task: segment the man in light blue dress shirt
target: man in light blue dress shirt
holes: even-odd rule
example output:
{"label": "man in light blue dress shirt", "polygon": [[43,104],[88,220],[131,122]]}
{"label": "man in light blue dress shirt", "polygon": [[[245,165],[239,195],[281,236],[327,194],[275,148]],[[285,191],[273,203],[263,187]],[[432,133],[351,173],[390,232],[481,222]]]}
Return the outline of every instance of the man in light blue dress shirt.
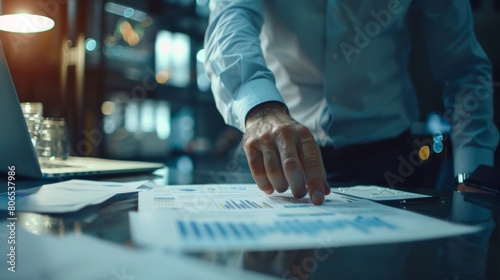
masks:
{"label": "man in light blue dress shirt", "polygon": [[363,1],[339,0],[212,0],[210,21],[206,34],[206,70],[211,81],[217,107],[227,124],[237,127],[244,133],[243,145],[252,175],[260,189],[268,193],[285,191],[289,186],[296,197],[304,196],[308,192],[314,204],[321,204],[330,190],[329,181],[344,184],[408,185],[406,170],[400,166],[402,159],[417,166],[408,136],[410,126],[418,119],[418,104],[408,70],[408,61],[411,44],[406,19],[411,5],[419,10],[433,75],[444,84],[445,116],[453,125],[450,134],[453,151],[455,175],[472,171],[480,164],[492,165],[494,151],[498,141],[498,132],[493,123],[491,67],[489,60],[474,36],[469,0],[383,0]]}

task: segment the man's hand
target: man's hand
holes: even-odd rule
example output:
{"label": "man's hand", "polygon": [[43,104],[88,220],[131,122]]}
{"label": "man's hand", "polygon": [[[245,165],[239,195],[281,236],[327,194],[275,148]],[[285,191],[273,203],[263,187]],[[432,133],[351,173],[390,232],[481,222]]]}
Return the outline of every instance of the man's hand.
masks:
{"label": "man's hand", "polygon": [[325,194],[330,194],[330,188],[326,180],[326,176],[320,151],[309,129],[298,123],[290,117],[287,109],[283,104],[276,102],[269,102],[257,106],[248,113],[246,121],[246,131],[243,137],[243,145],[252,175],[260,189],[268,194],[274,193],[272,191],[285,192],[290,187],[294,196],[298,198],[304,197],[308,193],[313,203],[318,205],[323,203]]}

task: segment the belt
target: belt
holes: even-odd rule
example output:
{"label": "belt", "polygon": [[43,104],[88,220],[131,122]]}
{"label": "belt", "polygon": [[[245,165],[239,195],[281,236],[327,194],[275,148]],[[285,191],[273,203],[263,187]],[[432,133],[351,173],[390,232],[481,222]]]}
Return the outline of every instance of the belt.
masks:
{"label": "belt", "polygon": [[321,152],[324,159],[333,158],[356,158],[365,157],[381,153],[386,150],[405,144],[410,145],[411,141],[411,135],[410,130],[407,130],[395,137],[376,141],[370,143],[356,144],[342,147],[338,148],[331,146],[320,147]]}

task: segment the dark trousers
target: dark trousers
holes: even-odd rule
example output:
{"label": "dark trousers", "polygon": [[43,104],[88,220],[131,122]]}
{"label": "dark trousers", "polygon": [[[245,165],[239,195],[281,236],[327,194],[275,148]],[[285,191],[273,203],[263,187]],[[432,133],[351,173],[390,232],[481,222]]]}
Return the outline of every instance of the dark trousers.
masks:
{"label": "dark trousers", "polygon": [[393,187],[421,187],[419,177],[421,176],[419,166],[423,163],[419,155],[419,148],[412,141],[411,135],[408,130],[396,137],[366,144],[354,145],[337,149],[333,147],[320,147],[328,181],[331,187],[337,187],[361,185],[373,185]]}

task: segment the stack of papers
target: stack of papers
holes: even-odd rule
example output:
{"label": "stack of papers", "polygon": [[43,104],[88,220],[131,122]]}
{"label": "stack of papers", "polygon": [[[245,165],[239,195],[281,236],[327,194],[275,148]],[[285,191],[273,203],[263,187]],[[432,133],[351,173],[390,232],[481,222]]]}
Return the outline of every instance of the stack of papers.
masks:
{"label": "stack of papers", "polygon": [[256,185],[189,185],[185,186],[166,186],[139,193],[139,212],[130,212],[131,232],[133,241],[139,245],[188,251],[221,250],[275,250],[331,247],[398,242],[429,239],[475,232],[480,228],[454,224],[404,210],[382,205],[369,200],[350,197],[337,193],[332,193],[326,197],[325,203],[320,206],[313,205],[309,198],[295,199],[290,192],[279,194],[267,195],[260,191]]}
{"label": "stack of papers", "polygon": [[[160,279],[178,280],[193,279],[221,279],[258,280],[277,279],[271,277],[234,268],[224,267],[191,258],[178,254],[169,254],[156,250],[145,250],[133,249],[85,235],[72,234],[60,237],[47,235],[36,236],[21,229],[18,229],[16,239],[15,267],[10,272],[6,267],[10,267],[7,254],[9,251],[7,242],[0,242],[0,248],[2,252],[7,252],[1,258],[3,267],[0,271],[0,279],[17,279],[21,280],[28,279],[74,280],[105,279],[120,280],[145,279],[151,280]],[[0,223],[1,228],[6,228],[5,223]]]}
{"label": "stack of papers", "polygon": [[[16,211],[54,213],[63,213],[76,211],[86,206],[98,204],[103,202],[117,194],[136,192],[150,189],[142,185],[148,181],[140,181],[123,183],[98,181],[80,180],[70,180],[59,182],[25,190],[18,190],[15,195],[16,199]],[[7,210],[8,202],[7,192],[0,195],[0,204],[3,210]]]}

